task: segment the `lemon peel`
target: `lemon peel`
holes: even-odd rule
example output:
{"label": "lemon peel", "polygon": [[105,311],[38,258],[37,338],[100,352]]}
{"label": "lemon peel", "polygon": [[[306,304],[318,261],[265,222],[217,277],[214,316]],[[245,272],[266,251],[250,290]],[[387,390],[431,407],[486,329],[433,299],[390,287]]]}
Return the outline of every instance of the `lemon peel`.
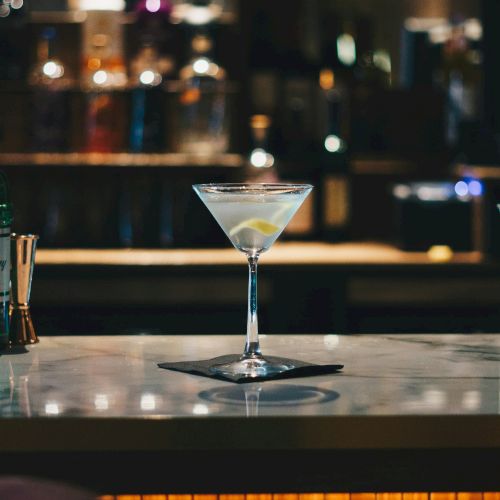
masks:
{"label": "lemon peel", "polygon": [[252,218],[244,221],[232,228],[229,233],[230,237],[234,235],[243,229],[248,228],[255,230],[266,236],[269,236],[277,232],[280,228],[276,225],[270,222],[263,219]]}

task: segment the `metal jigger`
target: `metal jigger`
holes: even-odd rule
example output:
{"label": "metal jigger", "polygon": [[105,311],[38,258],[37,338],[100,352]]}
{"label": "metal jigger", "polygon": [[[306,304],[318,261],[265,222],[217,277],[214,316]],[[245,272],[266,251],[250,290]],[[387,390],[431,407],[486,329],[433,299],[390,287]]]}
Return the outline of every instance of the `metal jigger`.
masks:
{"label": "metal jigger", "polygon": [[29,304],[33,271],[35,259],[36,244],[38,239],[38,235],[31,235],[11,234],[11,286],[10,309],[10,319],[9,342],[11,346],[20,345],[33,344],[39,342],[38,338],[35,331],[30,313]]}

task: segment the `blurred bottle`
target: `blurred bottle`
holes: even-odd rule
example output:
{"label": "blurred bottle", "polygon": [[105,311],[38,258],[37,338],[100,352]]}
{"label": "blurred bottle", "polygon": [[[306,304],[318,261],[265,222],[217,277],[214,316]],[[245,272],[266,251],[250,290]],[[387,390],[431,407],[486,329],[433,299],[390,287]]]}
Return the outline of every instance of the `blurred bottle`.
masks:
{"label": "blurred bottle", "polygon": [[251,182],[279,182],[279,177],[274,156],[271,152],[269,141],[271,124],[271,119],[268,115],[260,114],[250,116],[251,147],[246,164],[245,180]]}
{"label": "blurred bottle", "polygon": [[180,70],[181,88],[179,98],[179,129],[178,148],[181,153],[212,154],[227,152],[229,146],[229,133],[226,72],[224,68],[214,62],[211,57],[212,41],[207,35],[198,33],[192,38],[191,45],[192,56],[188,64]]}
{"label": "blurred bottle", "polygon": [[469,151],[469,137],[472,133],[473,128],[478,125],[480,106],[481,74],[481,55],[478,50],[473,49],[465,33],[464,22],[453,24],[451,35],[443,45],[443,64],[442,69],[444,86],[447,98],[446,121],[446,140],[454,155],[462,154],[468,157]]}
{"label": "blurred bottle", "polygon": [[123,37],[121,24],[116,17],[119,13],[112,11],[89,11],[83,29],[83,60],[84,64],[82,71],[83,84],[87,92],[86,98],[85,139],[84,150],[91,152],[115,152],[123,149],[126,122],[124,89],[127,83],[127,79],[123,53]]}
{"label": "blurred bottle", "polygon": [[52,27],[47,27],[42,32],[38,41],[37,52],[37,59],[30,72],[29,82],[33,90],[32,103],[31,138],[33,151],[55,152],[67,150],[68,145],[69,113],[70,106],[69,101],[69,88],[71,83],[65,67],[61,61],[54,56],[54,45],[56,38],[56,30]]}
{"label": "blurred bottle", "polygon": [[10,288],[10,227],[13,219],[8,182],[4,173],[0,171],[0,349],[8,346],[9,338],[9,310]]}
{"label": "blurred bottle", "polygon": [[165,126],[166,104],[165,94],[161,86],[166,72],[172,68],[171,63],[167,60],[162,61],[153,43],[144,42],[135,58],[131,62],[131,83],[132,87],[131,96],[130,150],[135,153],[142,152],[159,152],[165,148]]}
{"label": "blurred bottle", "polygon": [[348,147],[348,110],[347,93],[341,82],[336,82],[335,73],[331,68],[323,68],[319,75],[319,94],[320,100],[323,104],[323,129],[320,147],[319,162],[321,166],[318,181],[318,193],[319,231],[323,240],[330,241],[339,241],[347,238],[350,217],[351,197],[351,192],[347,153]]}
{"label": "blurred bottle", "polygon": [[172,6],[170,0],[161,0],[151,1],[139,0],[135,6],[136,18],[135,29],[140,45],[135,57],[130,61],[131,113],[129,144],[131,152],[159,152],[165,148],[167,107],[167,101],[162,85],[174,69],[174,58],[169,54],[166,48],[171,37],[170,15],[172,10]]}

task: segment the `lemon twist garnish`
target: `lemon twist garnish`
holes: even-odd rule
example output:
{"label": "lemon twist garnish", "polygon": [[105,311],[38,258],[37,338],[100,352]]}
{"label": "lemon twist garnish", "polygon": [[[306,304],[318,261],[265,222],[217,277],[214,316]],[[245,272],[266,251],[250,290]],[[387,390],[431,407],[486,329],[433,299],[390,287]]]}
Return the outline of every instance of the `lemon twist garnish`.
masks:
{"label": "lemon twist garnish", "polygon": [[280,228],[276,225],[270,222],[263,219],[253,218],[244,221],[232,228],[229,233],[230,237],[234,235],[240,231],[245,228],[249,228],[257,231],[266,236],[269,236],[277,232]]}

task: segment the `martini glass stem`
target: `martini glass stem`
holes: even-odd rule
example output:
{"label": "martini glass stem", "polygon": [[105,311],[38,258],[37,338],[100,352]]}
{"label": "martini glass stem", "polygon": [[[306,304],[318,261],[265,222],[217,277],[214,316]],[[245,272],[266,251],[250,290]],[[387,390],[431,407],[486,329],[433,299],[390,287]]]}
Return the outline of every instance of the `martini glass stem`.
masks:
{"label": "martini glass stem", "polygon": [[261,353],[259,344],[258,331],[257,300],[257,273],[258,255],[254,255],[248,256],[249,271],[248,294],[248,305],[247,328],[247,332],[245,348],[242,358],[244,359],[255,358],[261,358]]}

